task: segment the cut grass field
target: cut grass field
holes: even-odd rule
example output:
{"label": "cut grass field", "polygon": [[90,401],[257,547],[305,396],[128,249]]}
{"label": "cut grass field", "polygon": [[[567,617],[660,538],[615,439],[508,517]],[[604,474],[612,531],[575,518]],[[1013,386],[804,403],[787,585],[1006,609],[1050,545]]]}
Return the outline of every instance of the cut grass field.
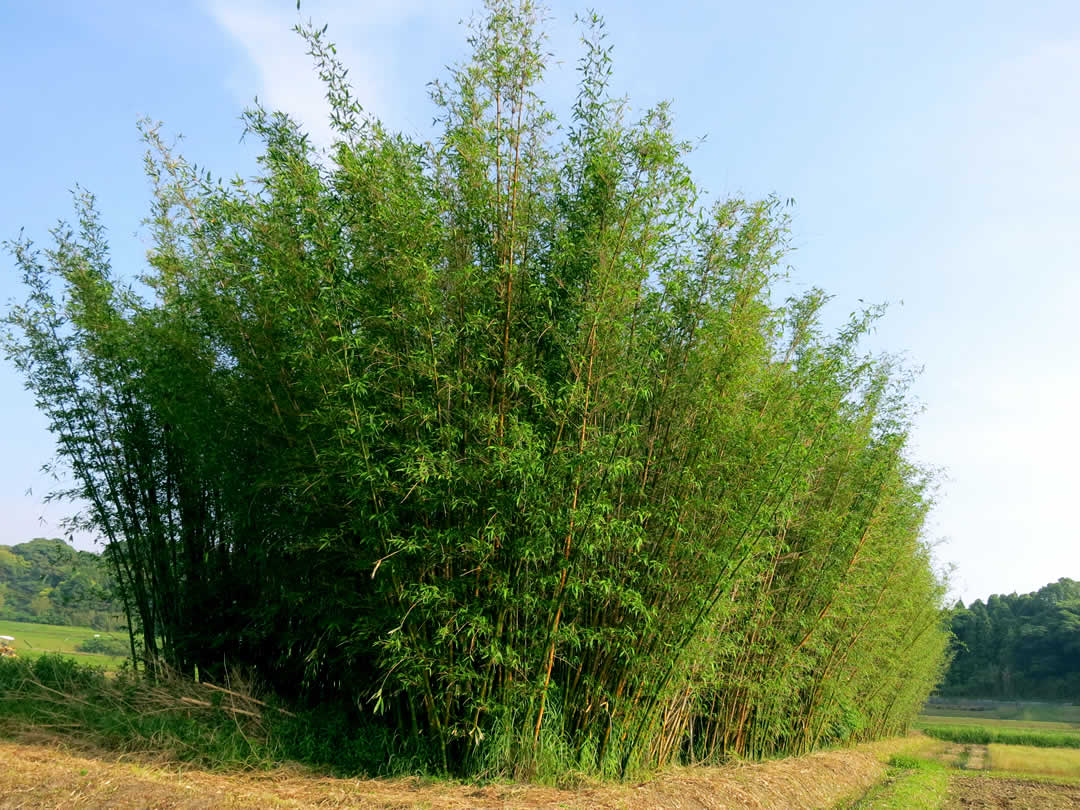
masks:
{"label": "cut grass field", "polygon": [[[260,713],[277,711],[253,698],[201,683],[170,691],[167,683],[135,689],[126,679],[80,676],[80,669],[62,661],[50,666],[94,687],[75,703],[60,698],[77,690],[33,690],[20,678],[6,720],[0,723],[0,755],[0,808],[135,807],[187,808],[191,807],[598,808],[851,808],[869,810],[990,807],[1034,809],[1080,806],[1080,750],[942,741],[919,734],[856,747],[760,763],[735,762],[726,766],[669,768],[641,783],[600,783],[581,778],[551,786],[499,783],[477,784],[430,778],[331,778],[325,770],[299,765],[281,748],[268,758],[254,750],[229,753],[222,748],[235,725],[237,740],[250,746],[259,741]],[[116,692],[115,714],[125,714],[125,729],[99,728],[89,695]],[[994,732],[1047,733],[999,726]],[[192,756],[188,747],[213,753],[209,758]],[[32,665],[44,677],[48,658]],[[960,725],[965,734],[981,729]],[[126,745],[116,745],[125,732]]]}
{"label": "cut grass field", "polygon": [[370,808],[427,808],[482,809],[507,808],[569,810],[573,808],[717,810],[799,810],[849,806],[851,798],[864,792],[885,771],[882,759],[909,744],[905,739],[758,763],[734,763],[723,767],[671,768],[644,783],[584,784],[569,788],[506,783],[470,784],[446,780],[408,778],[386,779],[348,779],[325,777],[293,765],[258,771],[222,773],[189,768],[178,769],[174,764],[117,758],[100,752],[59,748],[55,743],[0,741],[0,808],[162,808]]}
{"label": "cut grass field", "polygon": [[[736,762],[723,767],[670,768],[644,782],[606,784],[586,781],[563,787],[502,783],[473,784],[434,778],[333,778],[301,766],[287,764],[242,771],[210,771],[143,754],[118,755],[50,728],[25,728],[15,735],[18,741],[0,741],[0,807],[39,808],[204,808],[208,807],[265,808],[510,808],[645,808],[791,810],[799,808],[854,808],[858,810],[929,810],[986,807],[1034,810],[1080,806],[1080,784],[1070,784],[1068,778],[1031,773],[1060,766],[1050,748],[984,753],[918,735],[800,757],[757,763]],[[1010,773],[998,772],[999,764],[1009,767]]]}
{"label": "cut grass field", "polygon": [[[421,807],[587,807],[776,808],[823,808],[854,800],[881,778],[888,758],[913,744],[905,738],[769,762],[735,762],[723,767],[674,767],[641,777],[646,781],[601,782],[568,770],[551,784],[475,783],[420,776],[409,765],[394,772],[382,761],[359,768],[360,760],[328,759],[309,745],[329,739],[337,754],[364,741],[339,729],[326,714],[287,711],[256,698],[244,683],[232,679],[228,687],[176,678],[146,679],[129,672],[111,678],[66,659],[45,655],[34,661],[0,659],[0,741],[0,762],[0,807],[216,807],[220,806]],[[81,756],[66,758],[59,749]],[[9,806],[4,797],[18,797]]]}
{"label": "cut grass field", "polygon": [[32,660],[46,653],[57,653],[76,660],[80,663],[103,667],[107,670],[116,670],[127,658],[95,653],[84,653],[75,649],[78,645],[99,635],[104,638],[114,638],[126,642],[126,634],[122,632],[107,633],[88,627],[51,625],[0,620],[0,635],[12,636],[16,641],[10,642],[20,657]]}

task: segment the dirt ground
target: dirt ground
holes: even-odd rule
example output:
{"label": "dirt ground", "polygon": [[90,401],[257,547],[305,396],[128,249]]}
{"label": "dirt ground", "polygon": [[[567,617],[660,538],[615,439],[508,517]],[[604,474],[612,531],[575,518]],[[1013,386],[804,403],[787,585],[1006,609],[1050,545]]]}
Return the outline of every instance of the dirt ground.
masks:
{"label": "dirt ground", "polygon": [[[64,750],[56,745],[0,742],[0,809],[18,808],[121,808],[185,808],[373,808],[401,810],[408,808],[522,808],[526,810],[565,808],[669,808],[681,810],[794,810],[827,807],[861,794],[883,773],[882,759],[907,744],[903,739],[758,764],[736,764],[720,768],[670,769],[647,783],[585,787],[575,790],[519,785],[474,786],[443,781],[334,779],[309,775],[298,769],[286,767],[263,773],[226,774],[181,770],[174,766],[136,762]],[[1018,807],[1023,805],[955,805],[959,807]]]}
{"label": "dirt ground", "polygon": [[1062,810],[1066,808],[1080,808],[1080,785],[1059,785],[1030,781],[980,777],[957,774],[950,779],[948,791],[950,796],[944,810],[965,810],[969,808],[1009,808],[1017,810]]}
{"label": "dirt ground", "polygon": [[967,760],[964,766],[966,770],[981,770],[987,768],[989,764],[988,759],[987,746],[983,745],[970,745],[966,746],[967,752]]}

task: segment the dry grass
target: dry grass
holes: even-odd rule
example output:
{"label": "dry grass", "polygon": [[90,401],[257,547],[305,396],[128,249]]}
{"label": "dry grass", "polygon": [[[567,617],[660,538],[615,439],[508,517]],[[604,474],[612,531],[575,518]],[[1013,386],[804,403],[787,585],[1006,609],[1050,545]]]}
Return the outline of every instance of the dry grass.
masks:
{"label": "dry grass", "polygon": [[1038,748],[1023,746],[993,744],[988,746],[990,762],[993,769],[1020,773],[1031,773],[1055,776],[1080,777],[1080,750],[1056,748]]}
{"label": "dry grass", "polygon": [[899,739],[851,749],[755,764],[735,764],[719,768],[684,768],[668,770],[650,782],[634,785],[594,786],[571,790],[519,785],[476,786],[442,781],[337,779],[313,776],[297,768],[280,768],[263,773],[219,774],[124,759],[92,756],[51,745],[0,742],[0,808],[162,808],[380,808],[400,810],[407,808],[521,808],[531,810],[563,808],[651,808],[777,810],[829,807],[862,794],[884,771],[883,759],[914,744],[909,740]]}

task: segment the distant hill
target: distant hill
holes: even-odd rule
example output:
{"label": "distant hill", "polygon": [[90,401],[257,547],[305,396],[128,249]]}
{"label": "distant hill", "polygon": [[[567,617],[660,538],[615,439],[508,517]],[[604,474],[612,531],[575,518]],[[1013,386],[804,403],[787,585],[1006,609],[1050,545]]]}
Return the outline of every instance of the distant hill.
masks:
{"label": "distant hill", "polygon": [[125,626],[119,601],[113,597],[111,580],[101,555],[75,549],[59,539],[37,538],[28,542],[11,546],[0,546],[0,619],[58,624],[89,626],[96,629],[115,630]]}
{"label": "distant hill", "polygon": [[1080,582],[1063,578],[1033,593],[990,596],[985,604],[979,600],[966,607],[959,602],[951,614],[954,658],[938,693],[942,695],[1012,699],[1053,699],[1080,700]]}

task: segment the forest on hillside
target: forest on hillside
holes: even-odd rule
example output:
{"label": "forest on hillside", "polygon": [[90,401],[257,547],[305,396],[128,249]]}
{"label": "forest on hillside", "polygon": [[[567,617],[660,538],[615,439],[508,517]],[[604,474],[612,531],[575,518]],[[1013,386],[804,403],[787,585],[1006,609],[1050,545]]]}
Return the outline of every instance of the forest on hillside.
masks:
{"label": "forest on hillside", "polygon": [[122,630],[126,628],[121,601],[115,598],[111,574],[100,555],[75,549],[60,539],[36,538],[28,542],[9,546],[0,546],[0,619],[37,622],[48,624],[88,626],[100,630]]}
{"label": "forest on hillside", "polygon": [[492,0],[470,31],[471,58],[430,89],[441,134],[431,143],[390,131],[357,103],[325,29],[301,27],[330,105],[335,144],[318,150],[290,116],[254,105],[243,117],[247,137],[262,145],[258,177],[215,179],[177,153],[156,124],[143,125],[151,184],[147,266],[115,269],[91,193],[77,192],[75,222],[58,226],[45,250],[23,238],[9,245],[26,286],[26,301],[9,312],[7,350],[49,420],[88,529],[99,535],[145,665],[222,682],[226,666],[243,668],[287,702],[340,707],[333,715],[364,727],[374,769],[393,759],[440,772],[535,777],[549,769],[618,776],[668,763],[804,752],[823,745],[878,738],[904,730],[942,674],[947,643],[941,581],[922,533],[933,480],[909,455],[909,374],[890,357],[870,355],[859,343],[881,313],[859,309],[835,331],[821,324],[827,294],[814,288],[785,301],[774,290],[787,271],[787,208],[776,199],[709,201],[693,180],[667,104],[636,113],[611,87],[611,50],[598,17],[585,20],[576,104],[561,123],[539,95],[547,59],[540,12],[530,1]]}
{"label": "forest on hillside", "polygon": [[1032,593],[989,596],[985,603],[979,599],[965,607],[962,602],[957,604],[950,616],[953,660],[938,691],[940,695],[1008,699],[1049,699],[1080,700],[1080,582],[1062,578]]}

